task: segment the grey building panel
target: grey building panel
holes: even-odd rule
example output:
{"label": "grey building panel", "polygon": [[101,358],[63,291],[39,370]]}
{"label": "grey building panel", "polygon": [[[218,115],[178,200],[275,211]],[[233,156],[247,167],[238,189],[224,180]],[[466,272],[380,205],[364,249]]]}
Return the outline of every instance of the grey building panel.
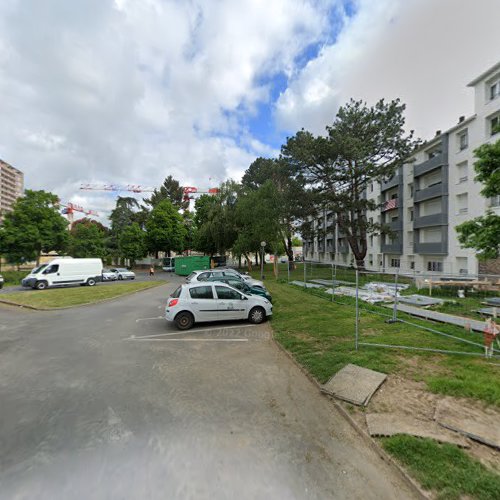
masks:
{"label": "grey building panel", "polygon": [[447,213],[440,213],[419,217],[415,217],[413,225],[414,229],[435,226],[444,225],[448,225],[448,217]]}
{"label": "grey building panel", "polygon": [[402,242],[399,238],[398,240],[388,243],[382,243],[381,245],[381,249],[382,253],[402,254],[403,246]]}
{"label": "grey building panel", "polygon": [[414,202],[416,203],[430,199],[445,195],[448,193],[448,183],[444,178],[441,183],[422,189],[416,189],[414,193]]}
{"label": "grey building panel", "polygon": [[386,181],[382,182],[381,186],[381,190],[382,192],[402,184],[403,180],[402,174],[398,173],[391,178]]}
{"label": "grey building panel", "polygon": [[414,252],[418,254],[432,254],[447,255],[447,246],[446,242],[432,243],[424,243],[414,242]]}

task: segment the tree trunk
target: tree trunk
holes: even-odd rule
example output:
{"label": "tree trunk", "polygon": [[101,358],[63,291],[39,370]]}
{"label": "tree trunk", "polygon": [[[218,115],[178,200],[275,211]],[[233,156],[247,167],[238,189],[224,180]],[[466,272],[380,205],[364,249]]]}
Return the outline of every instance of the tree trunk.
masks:
{"label": "tree trunk", "polygon": [[242,257],[240,254],[238,257],[238,268],[239,270],[242,266]]}

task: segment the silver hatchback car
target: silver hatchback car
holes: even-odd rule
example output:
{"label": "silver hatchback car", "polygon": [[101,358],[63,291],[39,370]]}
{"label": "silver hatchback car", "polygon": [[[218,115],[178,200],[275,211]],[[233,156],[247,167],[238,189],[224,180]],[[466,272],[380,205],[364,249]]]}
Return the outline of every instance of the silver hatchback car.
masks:
{"label": "silver hatchback car", "polygon": [[208,322],[230,320],[241,320],[246,319],[255,324],[261,323],[272,315],[272,304],[264,297],[253,295],[247,295],[224,283],[210,282],[196,282],[181,285],[169,297],[165,311],[165,317],[167,321],[174,322],[180,330],[186,330],[190,328],[197,322]]}

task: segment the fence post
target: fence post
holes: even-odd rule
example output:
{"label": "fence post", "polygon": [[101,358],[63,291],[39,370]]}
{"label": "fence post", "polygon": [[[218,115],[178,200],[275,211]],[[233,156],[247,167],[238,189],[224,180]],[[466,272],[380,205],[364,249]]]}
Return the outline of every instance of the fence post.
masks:
{"label": "fence post", "polygon": [[288,259],[287,266],[287,284],[290,284],[290,270],[291,264],[289,260]]}
{"label": "fence post", "polygon": [[395,274],[395,294],[394,298],[393,315],[391,320],[388,320],[392,323],[393,323],[398,321],[397,317],[398,307],[398,278],[399,270],[398,268]]}
{"label": "fence post", "polygon": [[304,263],[304,288],[307,289],[307,285],[306,287],[307,281],[306,282],[307,277],[307,273],[306,270],[307,266],[307,262],[305,260]]}
{"label": "fence post", "polygon": [[360,270],[356,269],[356,293],[355,300],[356,306],[355,323],[355,350],[358,351],[359,326],[359,299],[358,295],[359,285],[359,271]]}

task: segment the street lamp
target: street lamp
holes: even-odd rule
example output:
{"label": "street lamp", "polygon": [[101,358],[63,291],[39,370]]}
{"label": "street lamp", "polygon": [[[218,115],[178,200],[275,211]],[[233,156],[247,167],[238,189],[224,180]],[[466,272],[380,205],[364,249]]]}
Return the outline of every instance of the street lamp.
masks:
{"label": "street lamp", "polygon": [[260,245],[261,245],[261,280],[264,280],[264,255],[265,255],[264,251],[266,244],[265,240],[264,242],[263,240]]}

